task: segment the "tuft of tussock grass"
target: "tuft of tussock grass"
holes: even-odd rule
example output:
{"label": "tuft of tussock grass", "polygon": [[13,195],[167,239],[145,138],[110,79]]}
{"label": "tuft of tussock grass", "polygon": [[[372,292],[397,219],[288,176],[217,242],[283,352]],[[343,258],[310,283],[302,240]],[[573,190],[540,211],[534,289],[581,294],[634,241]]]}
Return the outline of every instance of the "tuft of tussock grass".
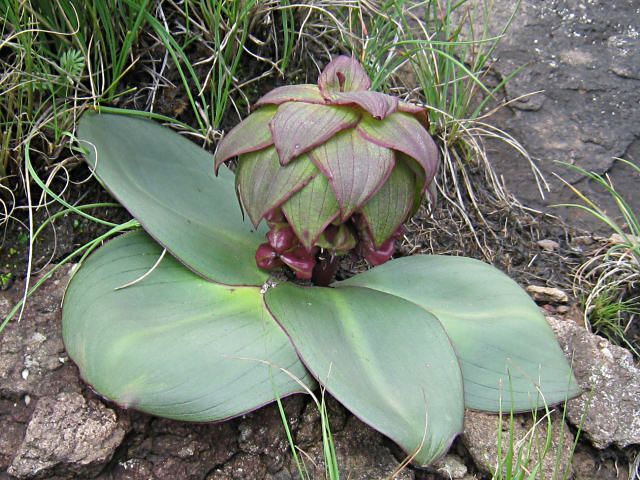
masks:
{"label": "tuft of tussock grass", "polygon": [[[563,164],[567,167],[582,174],[599,186],[613,199],[618,209],[618,219],[611,215],[577,188],[563,180],[579,199],[582,203],[559,205],[580,209],[595,217],[610,229],[612,234],[607,243],[599,249],[584,263],[575,272],[574,290],[577,296],[583,298],[585,323],[594,331],[630,349],[636,357],[640,356],[640,340],[636,334],[635,338],[630,338],[629,333],[635,328],[640,314],[640,218],[623,196],[617,191],[610,177],[586,170],[575,165]],[[623,159],[615,158],[621,163],[640,179],[640,166]]]}
{"label": "tuft of tussock grass", "polygon": [[[145,116],[173,125],[206,145],[221,135],[220,124],[231,106],[238,110],[238,99],[248,98],[244,92],[256,79],[273,74],[281,74],[293,56],[295,19],[287,1],[275,2],[252,0],[237,2],[199,0],[190,2],[152,2],[148,0],[57,0],[53,2],[38,0],[8,0],[2,7],[2,17],[0,70],[6,72],[0,79],[0,127],[2,147],[0,157],[0,226],[6,227],[11,220],[23,224],[29,232],[29,252],[26,271],[27,283],[23,301],[35,290],[28,285],[33,266],[35,241],[45,228],[53,229],[62,212],[83,217],[109,230],[106,235],[99,234],[100,241],[116,233],[136,226],[128,221],[118,225],[102,218],[99,212],[105,204],[73,205],[66,200],[70,189],[82,190],[83,181],[74,183],[71,170],[83,161],[77,155],[84,147],[76,144],[74,134],[77,119],[86,108]],[[185,112],[186,123],[154,112],[161,106],[161,92],[172,89],[183,90],[188,102],[170,111],[173,117]],[[91,241],[62,259],[54,252],[50,259],[65,262],[84,258],[83,254],[98,245]],[[37,226],[34,214],[39,210],[45,212],[45,221]],[[0,331],[17,312],[13,310],[0,326]],[[252,70],[241,72],[250,62]],[[168,77],[179,80],[176,86]]]}

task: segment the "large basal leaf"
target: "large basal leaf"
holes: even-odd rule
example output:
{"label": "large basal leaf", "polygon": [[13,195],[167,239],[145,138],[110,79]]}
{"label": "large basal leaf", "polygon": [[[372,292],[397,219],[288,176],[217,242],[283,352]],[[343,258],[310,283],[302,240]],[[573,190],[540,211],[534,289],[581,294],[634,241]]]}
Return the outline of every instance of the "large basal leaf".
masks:
{"label": "large basal leaf", "polygon": [[380,189],[391,173],[395,163],[393,151],[363,139],[355,129],[351,129],[339,133],[319,147],[310,152],[311,159],[329,180],[341,209],[341,219],[345,221]]}
{"label": "large basal leaf", "polygon": [[439,155],[437,146],[427,131],[416,117],[408,113],[396,112],[381,121],[366,115],[358,125],[359,132],[368,140],[376,143],[381,146],[393,149],[404,153],[418,162],[425,172],[426,180],[425,186],[431,183],[437,171],[439,163]]}
{"label": "large basal leaf", "polygon": [[536,305],[514,281],[492,266],[471,258],[421,255],[397,259],[341,282],[337,286],[361,286],[388,293],[410,301],[430,312],[441,321],[457,352],[463,373],[466,406],[478,410],[499,411],[501,399],[503,411],[526,411],[536,407],[558,403],[579,393],[574,377],[551,329]]}
{"label": "large basal leaf", "polygon": [[253,224],[257,226],[265,214],[285,201],[306,185],[313,178],[320,173],[306,154],[285,166],[281,166],[275,148],[269,148],[264,150],[243,155],[240,159],[236,175],[236,184],[243,206],[247,212]]}
{"label": "large basal leaf", "polygon": [[280,105],[270,125],[276,150],[279,155],[281,164],[285,165],[298,156],[325,142],[339,131],[355,126],[361,116],[356,110],[346,107],[321,105],[298,102],[290,102]]}
{"label": "large basal leaf", "polygon": [[414,202],[416,180],[412,170],[403,162],[397,162],[390,176],[384,185],[362,209],[362,214],[376,246],[380,247],[383,242],[393,235],[406,220],[413,208]]}
{"label": "large basal leaf", "polygon": [[276,112],[276,107],[269,105],[254,112],[237,125],[224,136],[217,146],[215,154],[215,172],[217,173],[221,165],[226,161],[231,158],[245,153],[257,151],[267,147],[273,143],[269,124]]}
{"label": "large basal leaf", "polygon": [[176,133],[151,121],[123,115],[85,113],[81,119],[77,136],[89,152],[87,160],[105,186],[143,226],[148,233],[188,267],[204,277],[229,285],[262,285],[268,276],[256,268],[254,256],[258,245],[263,242],[265,232],[253,231],[250,225],[242,221],[242,215],[236,199],[233,174],[224,168],[216,178],[213,173],[213,156]]}
{"label": "large basal leaf", "polygon": [[105,397],[121,405],[168,418],[192,421],[215,421],[238,415],[272,401],[276,398],[303,390],[283,369],[313,388],[313,382],[300,362],[287,338],[264,307],[262,296],[257,287],[228,287],[209,282],[195,275],[169,256],[165,256],[159,265],[143,280],[125,288],[116,289],[148,273],[163,250],[143,232],[134,232],[111,241],[90,257],[73,278],[66,293],[63,308],[63,335],[67,353],[77,364],[83,378]]}
{"label": "large basal leaf", "polygon": [[283,206],[283,211],[289,223],[304,246],[309,250],[311,249],[322,232],[339,214],[339,207],[334,194],[326,178],[322,175],[318,175],[303,189],[291,197]]}
{"label": "large basal leaf", "polygon": [[463,411],[463,398],[461,374],[454,350],[442,327],[435,317],[410,302],[373,290],[354,287],[330,288],[302,288],[289,283],[276,286],[266,294],[267,306],[292,340],[305,365],[325,388],[358,417],[395,441],[420,464],[428,464],[443,454],[462,427]]}

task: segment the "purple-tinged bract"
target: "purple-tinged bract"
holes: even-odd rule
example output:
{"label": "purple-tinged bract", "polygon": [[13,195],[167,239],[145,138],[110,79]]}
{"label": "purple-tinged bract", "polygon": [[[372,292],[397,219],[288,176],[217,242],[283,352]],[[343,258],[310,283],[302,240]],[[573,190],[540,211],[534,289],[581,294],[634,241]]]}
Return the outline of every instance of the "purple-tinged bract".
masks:
{"label": "purple-tinged bract", "polygon": [[316,85],[308,84],[278,87],[259,99],[252,114],[229,132],[217,146],[215,162],[216,173],[222,163],[237,157],[236,186],[242,206],[256,227],[264,218],[270,227],[266,242],[258,249],[256,260],[259,267],[266,269],[287,265],[302,279],[309,279],[316,264],[318,251],[328,251],[331,256],[342,255],[355,248],[373,265],[385,263],[393,255],[401,226],[410,216],[430,185],[438,169],[439,159],[438,148],[427,130],[428,122],[425,109],[386,94],[369,90],[372,83],[361,64],[352,57],[339,56],[326,66]]}

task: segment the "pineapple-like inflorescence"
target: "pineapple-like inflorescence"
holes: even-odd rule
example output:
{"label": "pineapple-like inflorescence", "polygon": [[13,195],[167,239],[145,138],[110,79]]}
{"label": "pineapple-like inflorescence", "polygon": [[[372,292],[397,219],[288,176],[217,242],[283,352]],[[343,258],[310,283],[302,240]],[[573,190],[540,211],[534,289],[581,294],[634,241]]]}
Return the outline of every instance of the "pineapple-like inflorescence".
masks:
{"label": "pineapple-like inflorescence", "polygon": [[256,227],[264,219],[268,225],[267,241],[256,251],[256,261],[259,268],[270,269],[287,265],[301,279],[311,279],[320,251],[332,258],[356,249],[373,265],[384,263],[393,255],[404,222],[415,212],[437,171],[439,160],[438,149],[428,132],[428,118],[424,108],[404,102],[393,96],[369,90],[371,81],[362,67],[354,58],[341,55],[328,64],[320,76],[317,85],[307,84],[278,87],[260,98],[255,105],[253,113],[229,132],[218,145],[215,156],[216,173],[222,163],[237,157],[236,187],[242,207]]}

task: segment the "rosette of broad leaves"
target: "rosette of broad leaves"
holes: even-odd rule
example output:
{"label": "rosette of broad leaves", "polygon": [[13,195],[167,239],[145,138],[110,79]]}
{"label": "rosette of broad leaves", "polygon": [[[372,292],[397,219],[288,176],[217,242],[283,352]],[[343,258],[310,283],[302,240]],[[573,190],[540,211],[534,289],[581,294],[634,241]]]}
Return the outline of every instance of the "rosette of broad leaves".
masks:
{"label": "rosette of broad leaves", "polygon": [[255,227],[265,218],[270,229],[266,242],[259,247],[256,256],[258,267],[269,269],[285,264],[294,270],[299,278],[310,279],[316,260],[319,247],[337,256],[357,247],[371,264],[380,265],[391,258],[401,227],[419,204],[437,171],[439,159],[437,147],[427,130],[428,123],[425,109],[386,94],[369,90],[371,83],[361,64],[351,57],[340,56],[328,64],[320,76],[317,85],[307,84],[278,87],[259,99],[252,114],[230,131],[219,144],[216,153],[215,168],[237,156],[236,187],[242,206]]}
{"label": "rosette of broad leaves", "polygon": [[[212,155],[176,133],[140,116],[85,113],[80,120],[77,136],[86,150],[85,158],[98,179],[143,227],[115,238],[93,252],[77,269],[65,294],[62,319],[64,347],[84,378],[99,394],[124,407],[182,421],[210,422],[241,415],[288,395],[316,389],[318,384],[358,417],[396,442],[416,464],[426,465],[443,455],[462,427],[465,408],[495,412],[524,411],[561,402],[579,392],[567,360],[538,307],[516,283],[491,265],[469,258],[432,255],[415,255],[392,260],[328,287],[299,285],[291,280],[275,283],[255,262],[256,251],[274,229],[260,223],[257,228],[244,220],[237,202],[235,175],[225,166],[214,176]],[[277,210],[265,218],[274,225],[288,223]],[[326,242],[341,243],[339,223],[331,232]]]}

